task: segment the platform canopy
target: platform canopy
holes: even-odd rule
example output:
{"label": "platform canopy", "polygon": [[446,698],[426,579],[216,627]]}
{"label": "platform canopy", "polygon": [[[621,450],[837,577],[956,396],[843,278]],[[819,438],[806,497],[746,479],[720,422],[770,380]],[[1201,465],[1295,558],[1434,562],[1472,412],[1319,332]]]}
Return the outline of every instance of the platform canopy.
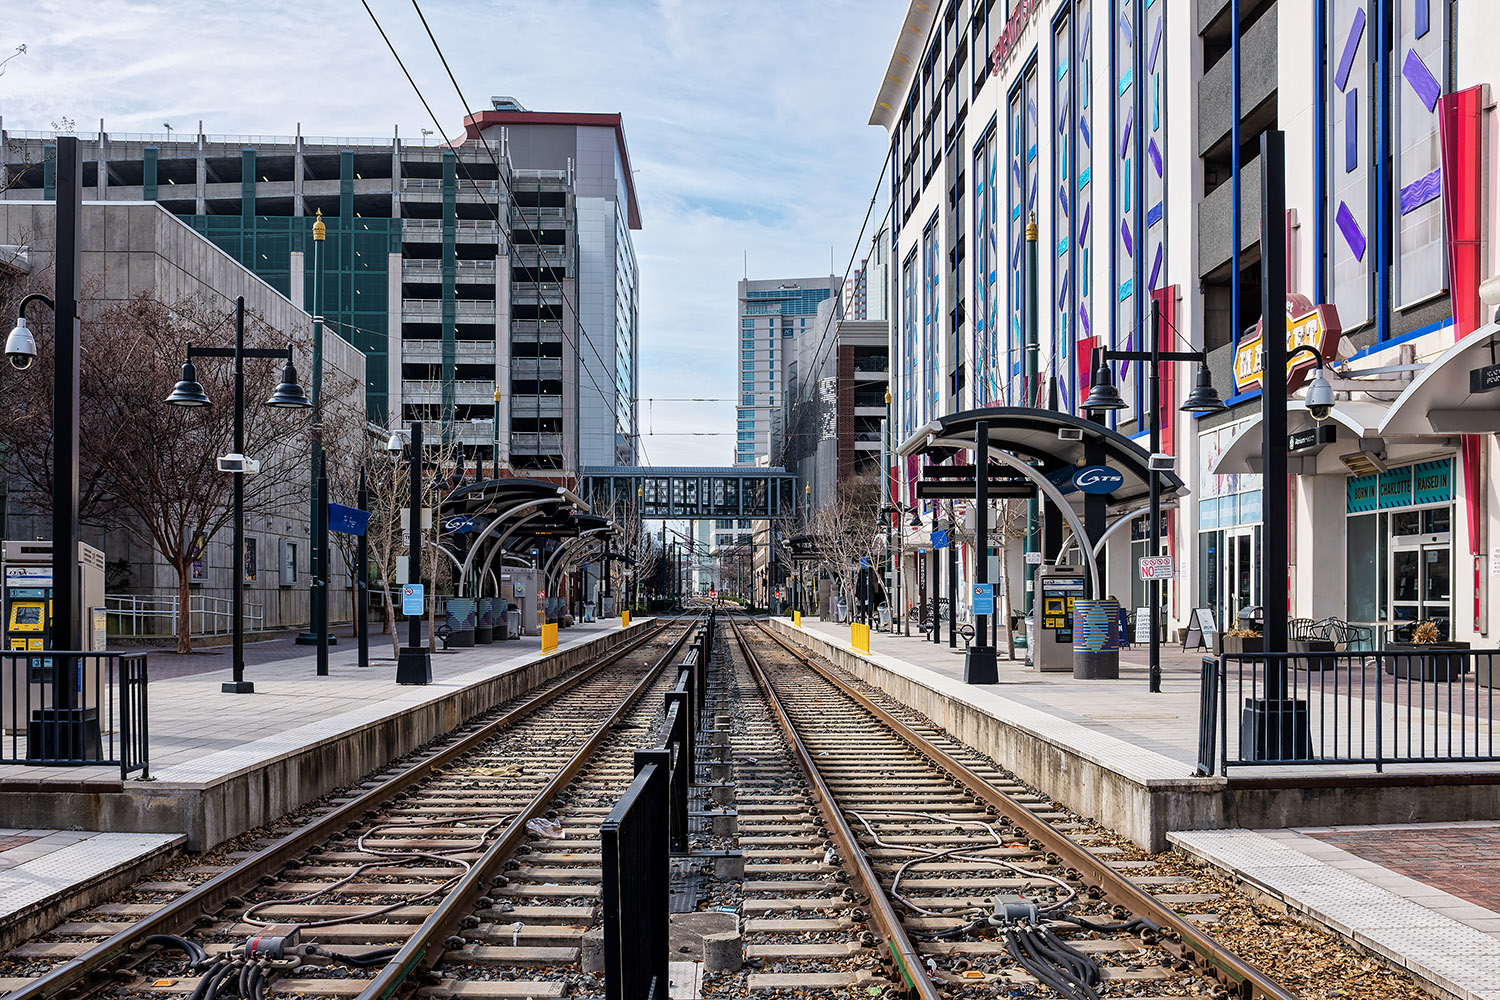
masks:
{"label": "platform canopy", "polygon": [[494,568],[504,565],[509,554],[512,562],[532,563],[531,550],[536,549],[538,559],[561,542],[609,525],[609,520],[591,514],[587,503],[569,490],[547,481],[516,478],[502,478],[462,485],[445,497],[442,512],[446,542],[460,566],[460,594],[476,583],[479,595],[485,593]]}
{"label": "platform canopy", "polygon": [[[1120,472],[1124,482],[1106,498],[1110,508],[1136,508],[1147,499],[1149,492],[1148,452],[1133,440],[1103,425],[1065,412],[1033,407],[996,407],[963,411],[931,421],[901,443],[897,453],[902,456],[923,455],[933,462],[941,462],[975,448],[978,422],[988,421],[988,446],[1029,462],[1042,474],[1061,486],[1072,505],[1081,507],[1084,495],[1071,486],[1070,471],[1091,464],[1104,464]],[[1188,492],[1175,472],[1157,472],[1160,500],[1165,504]],[[1100,447],[1101,462],[1090,463],[1087,457],[1090,446]],[[995,468],[992,474],[1006,475],[1004,468]]]}
{"label": "platform canopy", "polygon": [[1428,364],[1391,405],[1380,426],[1380,436],[1471,433],[1488,434],[1500,433],[1500,389],[1471,391],[1471,372],[1500,365],[1500,327],[1491,322],[1458,341]]}

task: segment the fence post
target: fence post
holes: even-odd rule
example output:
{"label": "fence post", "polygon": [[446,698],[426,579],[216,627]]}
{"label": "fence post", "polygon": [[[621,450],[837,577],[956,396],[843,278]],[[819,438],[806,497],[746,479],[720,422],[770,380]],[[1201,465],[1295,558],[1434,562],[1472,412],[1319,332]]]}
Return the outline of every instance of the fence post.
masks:
{"label": "fence post", "polygon": [[666,806],[668,750],[638,750],[635,754],[636,777],[600,827],[603,885],[603,908],[606,1000],[637,1000],[666,997],[668,979],[669,863],[667,837],[662,821]]}

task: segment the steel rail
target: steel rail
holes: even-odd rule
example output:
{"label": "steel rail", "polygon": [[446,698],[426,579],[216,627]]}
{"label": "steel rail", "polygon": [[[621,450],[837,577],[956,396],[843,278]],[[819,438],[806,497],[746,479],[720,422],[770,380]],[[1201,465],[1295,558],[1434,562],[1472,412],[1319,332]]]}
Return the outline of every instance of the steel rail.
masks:
{"label": "steel rail", "polygon": [[536,795],[447,894],[393,958],[359,994],[357,1000],[383,1000],[396,994],[413,974],[434,967],[447,951],[449,938],[461,929],[463,918],[471,914],[478,897],[485,895],[490,880],[523,842],[528,821],[544,814],[554,797],[578,775],[621,718],[649,688],[686,643],[700,617],[695,615],[672,645],[573,756]]}
{"label": "steel rail", "polygon": [[1112,902],[1162,927],[1166,940],[1175,934],[1185,958],[1211,968],[1231,979],[1240,998],[1274,1000],[1298,1000],[1297,996],[1282,987],[1264,971],[1241,958],[1089,851],[1036,815],[1030,809],[945,752],[765,626],[757,623],[761,632],[896,733],[903,740],[1004,815],[1021,817],[1045,851],[1057,854],[1064,864],[1096,882]]}
{"label": "steel rail", "polygon": [[742,652],[756,677],[799,764],[807,778],[829,830],[850,875],[868,899],[869,910],[878,933],[884,940],[898,971],[905,983],[908,1000],[940,1000],[941,994],[928,973],[835,799],[785,710],[774,688],[748,644],[738,624],[731,620],[730,624]]}
{"label": "steel rail", "polygon": [[[70,962],[5,995],[7,1000],[46,1000],[82,986],[96,986],[107,982],[107,969],[138,950],[141,942],[151,935],[177,933],[193,925],[200,914],[219,910],[230,897],[240,895],[257,885],[261,877],[277,871],[352,824],[367,811],[380,806],[421,780],[582,683],[619,659],[654,640],[673,624],[663,620],[638,637],[602,654],[576,677],[539,693],[431,757],[417,763],[258,852],[230,870],[216,876],[122,930]],[[677,642],[681,643],[691,630],[691,625]]]}

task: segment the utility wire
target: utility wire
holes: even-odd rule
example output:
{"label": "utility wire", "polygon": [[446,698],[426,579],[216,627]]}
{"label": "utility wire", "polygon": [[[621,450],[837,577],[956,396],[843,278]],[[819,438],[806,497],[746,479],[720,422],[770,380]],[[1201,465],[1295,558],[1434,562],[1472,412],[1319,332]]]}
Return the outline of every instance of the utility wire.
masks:
{"label": "utility wire", "polygon": [[[362,5],[394,58],[417,97],[438,130],[439,135],[444,134],[442,125],[425,96],[417,84],[367,0],[361,0]],[[507,224],[500,219],[499,208],[491,203],[470,173],[466,164],[462,157],[455,157],[458,167],[463,170],[465,179],[469,182],[481,202],[490,212],[496,223],[498,233],[502,234],[512,251],[520,254],[521,250],[514,241]],[[490,149],[487,141],[481,138],[486,152],[496,166],[497,174],[514,204],[514,193],[505,177],[505,172]],[[608,396],[585,365],[584,372],[602,399]],[[533,242],[532,249],[540,249],[541,245],[536,238],[536,234],[522,215],[522,220]],[[540,279],[533,273],[531,280],[540,300],[542,291]],[[616,427],[624,431],[627,437],[631,436],[629,430],[620,426],[618,411],[614,412]],[[579,336],[576,332],[573,337],[572,345],[576,354],[581,354],[578,342]],[[583,327],[575,306],[574,310],[575,324],[581,332]],[[562,330],[562,336],[566,339],[568,335],[565,324],[559,323]],[[568,304],[566,292],[562,291],[564,303]],[[601,365],[603,360],[594,348],[595,357],[599,357]],[[562,283],[558,282],[560,291]],[[423,17],[424,27],[426,23]],[[439,49],[440,59],[442,55]]]}

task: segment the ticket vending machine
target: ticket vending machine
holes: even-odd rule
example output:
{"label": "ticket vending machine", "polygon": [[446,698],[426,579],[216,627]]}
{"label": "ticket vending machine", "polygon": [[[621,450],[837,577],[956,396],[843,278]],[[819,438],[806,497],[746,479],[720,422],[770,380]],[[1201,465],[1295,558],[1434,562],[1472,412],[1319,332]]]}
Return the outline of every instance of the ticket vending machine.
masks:
{"label": "ticket vending machine", "polygon": [[1076,599],[1087,597],[1085,571],[1078,567],[1044,565],[1038,568],[1035,585],[1038,596],[1036,604],[1036,646],[1032,653],[1033,667],[1039,671],[1073,671],[1073,610]]}
{"label": "ticket vending machine", "polygon": [[[4,650],[34,653],[28,657],[0,657],[0,706],[4,706],[0,726],[6,734],[25,731],[28,708],[38,709],[52,705],[52,659],[41,654],[49,647],[52,618],[51,541],[6,541],[0,549],[0,571],[3,575]],[[92,650],[101,639],[94,628],[94,611],[104,609],[104,554],[98,549],[80,542],[79,553],[81,635],[85,650]],[[77,692],[90,698],[98,686],[94,683],[97,666],[91,663],[77,680]]]}

